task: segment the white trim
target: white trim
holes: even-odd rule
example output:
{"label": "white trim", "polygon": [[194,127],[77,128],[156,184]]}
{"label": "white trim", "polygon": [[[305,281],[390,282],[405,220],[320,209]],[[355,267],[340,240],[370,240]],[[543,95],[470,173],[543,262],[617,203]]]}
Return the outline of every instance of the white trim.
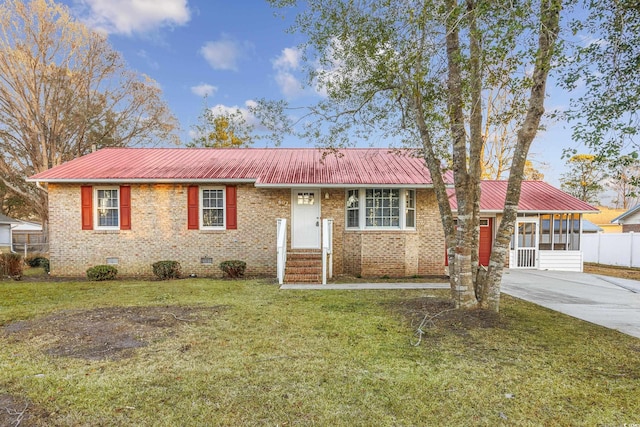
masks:
{"label": "white trim", "polygon": [[[514,244],[513,251],[515,256],[513,261],[513,265],[509,268],[538,269],[539,263],[539,256],[540,220],[539,216],[532,216],[530,217],[517,217],[514,226],[513,238]],[[531,265],[522,267],[518,266],[518,258],[520,249],[521,249],[518,243],[518,228],[520,224],[524,224],[526,223],[533,224],[535,232],[533,246],[523,246],[522,249],[526,251],[533,251],[534,255],[534,260],[533,258],[534,265]],[[510,259],[510,265],[511,263],[511,257]]]}
{"label": "white trim", "polygon": [[[199,230],[226,230],[226,213],[227,209],[226,192],[226,186],[199,186],[198,196],[199,198]],[[214,208],[217,209],[222,209],[223,215],[223,222],[222,226],[204,226],[203,215],[205,207],[203,203],[203,192],[208,190],[214,190],[222,192],[222,196],[223,204],[222,208]],[[210,209],[215,209],[213,208],[207,208]]]}
{"label": "white trim", "polygon": [[[93,211],[92,213],[95,226],[94,227],[95,230],[120,230],[121,225],[120,186],[93,186]],[[98,191],[104,191],[107,190],[115,190],[116,192],[117,207],[115,208],[110,207],[108,209],[117,211],[117,216],[118,226],[103,226],[99,225],[99,217],[98,212],[99,208],[98,203]]]}

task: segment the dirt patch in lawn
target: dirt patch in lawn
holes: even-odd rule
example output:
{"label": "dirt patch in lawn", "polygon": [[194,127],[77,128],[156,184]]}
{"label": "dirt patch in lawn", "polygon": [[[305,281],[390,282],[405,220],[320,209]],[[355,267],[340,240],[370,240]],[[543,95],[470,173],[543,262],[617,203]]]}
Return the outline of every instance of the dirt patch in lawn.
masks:
{"label": "dirt patch in lawn", "polygon": [[79,358],[89,360],[100,360],[105,359],[116,360],[132,356],[136,348],[143,347],[154,341],[176,334],[185,325],[206,322],[224,310],[225,306],[203,307],[169,306],[154,306],[150,307],[110,307],[79,311],[61,311],[48,316],[26,321],[19,321],[3,326],[2,333],[11,341],[20,341],[32,339],[45,340],[45,352],[50,355]]}
{"label": "dirt patch in lawn", "polygon": [[440,332],[445,333],[449,332],[463,336],[468,336],[469,330],[479,328],[493,328],[506,326],[506,320],[500,314],[486,310],[474,309],[464,310],[456,309],[453,301],[447,299],[422,297],[389,304],[389,308],[406,319],[414,330],[430,331],[434,333]]}
{"label": "dirt patch in lawn", "polygon": [[24,398],[17,398],[8,394],[0,394],[0,426],[19,426],[24,427],[46,425],[47,423],[48,414],[43,409],[36,406]]}

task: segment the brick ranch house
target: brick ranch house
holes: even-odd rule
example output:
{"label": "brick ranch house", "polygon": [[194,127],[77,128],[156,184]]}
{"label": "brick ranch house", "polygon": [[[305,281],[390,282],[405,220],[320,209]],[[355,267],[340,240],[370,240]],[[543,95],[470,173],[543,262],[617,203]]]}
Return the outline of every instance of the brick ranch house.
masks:
{"label": "brick ranch house", "polygon": [[[49,194],[49,215],[51,276],[82,276],[89,267],[101,264],[114,264],[123,276],[151,276],[151,263],[162,260],[179,260],[185,275],[220,276],[218,265],[222,260],[239,259],[247,263],[247,275],[278,277],[289,282],[321,280],[320,259],[324,259],[324,275],[384,276],[441,275],[445,272],[445,241],[432,181],[423,161],[404,152],[385,149],[344,149],[327,155],[318,149],[155,149],[105,148],[28,178],[32,182],[47,183]],[[524,182],[518,220],[509,263],[512,268],[583,270],[580,243],[582,214],[597,210],[544,182]],[[486,265],[500,217],[506,189],[505,181],[486,181],[482,183],[480,263]],[[452,182],[450,172],[444,178]]]}

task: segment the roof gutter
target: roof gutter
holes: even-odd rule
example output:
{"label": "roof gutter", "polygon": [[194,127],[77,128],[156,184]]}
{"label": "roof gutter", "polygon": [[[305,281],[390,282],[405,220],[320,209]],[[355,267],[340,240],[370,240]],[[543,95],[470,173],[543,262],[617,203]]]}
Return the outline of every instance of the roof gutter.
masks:
{"label": "roof gutter", "polygon": [[116,179],[106,178],[95,179],[91,178],[85,179],[69,179],[61,178],[37,179],[27,178],[26,181],[39,183],[43,182],[48,183],[57,183],[80,184],[86,183],[93,184],[113,184],[120,183],[143,184],[149,184],[178,183],[182,184],[189,183],[255,183],[256,179],[213,179],[191,178],[168,179],[142,178],[135,178],[131,179],[121,178]]}
{"label": "roof gutter", "polygon": [[332,184],[324,183],[256,183],[254,187],[261,188],[341,188],[345,189],[360,188],[372,188],[376,187],[393,188],[397,188],[401,189],[406,188],[410,189],[415,188],[433,188],[433,184],[421,184],[409,183],[399,184],[377,183],[330,183]]}
{"label": "roof gutter", "polygon": [[[254,183],[256,188],[365,188],[379,187],[390,188],[433,188],[433,184],[423,184],[407,183],[399,184],[377,183],[281,183],[260,183],[255,179],[247,179],[219,178],[215,179],[187,178],[172,179],[164,178],[160,179],[152,178],[135,178],[131,179],[121,178],[116,179],[112,178],[88,178],[84,179],[80,178],[57,178],[39,179],[27,178],[26,182],[45,183],[76,184],[105,184],[128,183],[133,184],[178,183],[182,184],[189,183]],[[446,187],[453,187],[452,183]]]}
{"label": "roof gutter", "polygon": [[[519,214],[525,213],[526,214],[565,214],[569,213],[590,214],[595,214],[599,212],[598,210],[587,210],[589,211],[583,210],[520,210],[520,209],[516,212]],[[480,209],[480,214],[502,214],[504,210],[484,210]],[[457,210],[453,208],[452,212],[457,214]]]}

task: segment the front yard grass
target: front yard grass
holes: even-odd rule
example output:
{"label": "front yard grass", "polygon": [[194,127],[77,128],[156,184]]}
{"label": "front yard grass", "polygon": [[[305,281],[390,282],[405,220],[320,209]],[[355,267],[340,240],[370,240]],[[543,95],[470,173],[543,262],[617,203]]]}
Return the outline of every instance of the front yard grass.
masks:
{"label": "front yard grass", "polygon": [[[446,291],[421,290],[349,291],[280,291],[275,284],[257,280],[231,281],[187,279],[171,281],[59,282],[0,282],[0,425],[14,425],[21,413],[21,425],[110,425],[163,426],[190,425],[330,425],[334,426],[461,425],[618,425],[640,423],[640,340],[503,295],[500,316],[462,315],[447,310]],[[413,346],[415,328],[427,313],[435,316],[425,329],[420,346]],[[120,351],[113,343],[126,332],[132,345]]]}

